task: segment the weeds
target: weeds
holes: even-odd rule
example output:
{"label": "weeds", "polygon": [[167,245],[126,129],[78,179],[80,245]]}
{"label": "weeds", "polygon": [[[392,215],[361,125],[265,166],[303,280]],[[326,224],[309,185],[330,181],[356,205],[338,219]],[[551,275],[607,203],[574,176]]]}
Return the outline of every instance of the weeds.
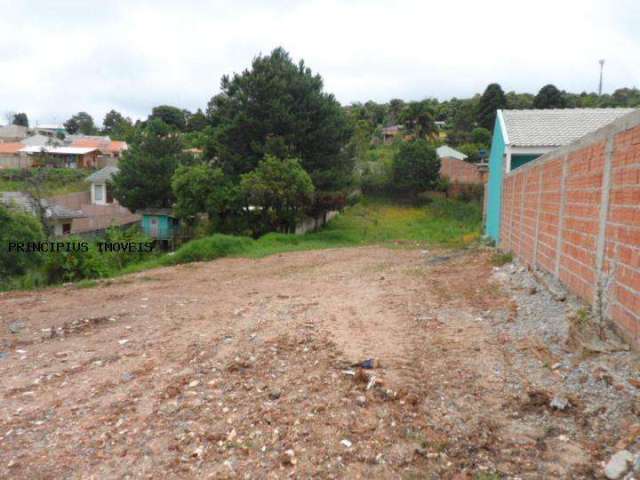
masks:
{"label": "weeds", "polygon": [[502,266],[506,264],[511,263],[513,260],[513,256],[511,252],[504,253],[502,252],[497,252],[492,256],[491,261],[494,266]]}

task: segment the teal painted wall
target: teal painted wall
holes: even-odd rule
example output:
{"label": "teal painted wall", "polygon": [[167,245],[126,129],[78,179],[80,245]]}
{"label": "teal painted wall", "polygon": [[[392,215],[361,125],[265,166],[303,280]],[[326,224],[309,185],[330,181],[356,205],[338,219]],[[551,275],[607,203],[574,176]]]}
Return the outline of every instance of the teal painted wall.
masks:
{"label": "teal painted wall", "polygon": [[512,154],[511,159],[511,170],[515,170],[515,169],[540,157],[543,154],[516,155]]}
{"label": "teal painted wall", "polygon": [[487,205],[485,234],[497,243],[499,241],[501,214],[502,190],[502,186],[504,171],[504,160],[505,144],[498,118],[496,118],[490,151],[489,164],[488,196]]}
{"label": "teal painted wall", "polygon": [[[169,240],[173,238],[175,231],[174,219],[165,215],[154,215],[144,214],[141,223],[142,229],[145,234],[150,236],[159,240]],[[156,219],[158,223],[157,235],[153,235],[152,219]]]}

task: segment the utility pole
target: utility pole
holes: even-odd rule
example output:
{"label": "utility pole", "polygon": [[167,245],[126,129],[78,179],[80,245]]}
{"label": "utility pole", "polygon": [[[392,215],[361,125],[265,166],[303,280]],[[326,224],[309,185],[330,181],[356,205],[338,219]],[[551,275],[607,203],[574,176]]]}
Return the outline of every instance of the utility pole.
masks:
{"label": "utility pole", "polygon": [[603,69],[605,61],[605,59],[601,59],[599,60],[600,68],[600,77],[599,82],[598,95],[600,96],[602,95],[603,77]]}

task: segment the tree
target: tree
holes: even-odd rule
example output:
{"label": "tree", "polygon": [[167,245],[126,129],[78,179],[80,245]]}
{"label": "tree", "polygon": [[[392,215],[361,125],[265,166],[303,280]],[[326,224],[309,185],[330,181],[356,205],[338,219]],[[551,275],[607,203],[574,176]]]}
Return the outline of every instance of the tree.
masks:
{"label": "tree", "polygon": [[26,113],[17,113],[13,115],[12,124],[25,127],[29,127],[29,123],[28,118]]}
{"label": "tree", "polygon": [[478,144],[484,145],[488,146],[491,142],[491,132],[487,129],[480,127],[476,127],[471,133],[473,143]]}
{"label": "tree", "polygon": [[436,133],[436,129],[433,110],[429,100],[418,102],[410,102],[407,106],[401,113],[400,118],[408,131],[413,133],[415,139],[419,139],[427,137],[433,137]]}
{"label": "tree", "polygon": [[400,118],[401,113],[405,106],[404,100],[399,99],[391,99],[389,103],[388,110],[388,122],[390,125],[398,123]]}
{"label": "tree", "polygon": [[14,212],[0,205],[0,246],[0,279],[4,280],[12,276],[23,274],[40,263],[41,259],[38,254],[21,252],[16,251],[17,243],[32,242],[42,241],[46,239],[44,232],[40,223],[33,216],[23,213]]}
{"label": "tree", "polygon": [[191,132],[204,130],[209,124],[208,120],[204,113],[199,108],[195,113],[189,116],[186,127],[187,131]]}
{"label": "tree", "polygon": [[393,165],[393,181],[395,189],[403,193],[413,195],[432,188],[439,177],[440,163],[435,150],[427,141],[420,139],[415,141],[401,144],[394,158]]}
{"label": "tree", "polygon": [[180,136],[159,119],[150,120],[144,129],[137,133],[129,149],[124,152],[119,164],[120,172],[113,177],[114,196],[123,205],[133,211],[145,208],[171,208],[175,199],[171,186],[171,179],[178,165],[189,163],[191,157],[183,152],[183,147]]}
{"label": "tree", "polygon": [[238,190],[225,176],[221,168],[205,164],[200,164],[192,166],[182,165],[178,167],[173,176],[171,183],[176,199],[176,214],[181,218],[189,220],[201,213],[207,213],[210,219],[222,226],[230,215],[239,211],[239,199]]}
{"label": "tree", "polygon": [[566,108],[566,102],[563,93],[551,84],[549,84],[542,87],[536,96],[533,101],[533,107],[537,109]]}
{"label": "tree", "polygon": [[240,187],[242,194],[246,196],[249,204],[261,208],[263,222],[267,228],[291,233],[295,228],[295,224],[303,208],[311,203],[314,187],[310,177],[297,159],[289,158],[283,160],[268,155],[259,164],[253,172],[242,175]]}
{"label": "tree", "polygon": [[185,111],[173,106],[165,105],[161,105],[153,108],[148,120],[156,119],[160,119],[166,124],[180,131],[184,131],[186,127]]}
{"label": "tree", "polygon": [[123,139],[131,134],[133,129],[131,118],[126,118],[120,113],[114,110],[110,110],[105,116],[103,122],[103,132],[115,139]]}
{"label": "tree", "polygon": [[506,94],[507,104],[507,108],[512,109],[529,109],[533,108],[534,95],[527,93],[518,93],[511,91]]}
{"label": "tree", "polygon": [[86,135],[92,135],[96,133],[96,130],[93,118],[88,113],[84,112],[79,112],[71,117],[71,118],[64,123],[64,126],[68,133],[73,134],[80,133]]}
{"label": "tree", "polygon": [[476,117],[478,125],[491,131],[493,130],[498,109],[504,109],[507,105],[506,97],[500,85],[496,83],[491,83],[486,89],[479,101],[477,115]]}
{"label": "tree", "polygon": [[221,82],[221,92],[210,100],[207,110],[213,125],[217,125],[215,137],[215,152],[208,150],[207,155],[211,157],[215,155],[226,174],[236,178],[253,170],[274,145],[278,145],[292,157],[298,158],[302,166],[311,176],[316,189],[328,191],[342,189],[351,182],[354,160],[344,153],[344,148],[351,136],[351,129],[345,112],[333,96],[324,92],[322,78],[315,74],[301,61],[296,65],[285,50],[277,48],[268,55],[254,58],[251,68],[232,77],[224,76]]}

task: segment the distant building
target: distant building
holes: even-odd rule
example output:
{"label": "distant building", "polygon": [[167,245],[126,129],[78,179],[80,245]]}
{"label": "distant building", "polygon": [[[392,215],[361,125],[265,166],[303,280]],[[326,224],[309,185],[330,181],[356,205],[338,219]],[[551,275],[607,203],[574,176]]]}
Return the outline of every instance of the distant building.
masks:
{"label": "distant building", "polygon": [[493,135],[489,160],[489,173],[486,218],[486,234],[495,241],[499,242],[499,237],[502,207],[502,191],[504,175],[561,146],[567,145],[635,110],[626,108],[598,108],[594,109],[582,108],[580,109],[498,110]]}
{"label": "distant building", "polygon": [[171,209],[146,209],[141,211],[142,217],[141,227],[144,233],[154,239],[159,241],[163,248],[167,248],[172,247],[179,230],[179,221],[175,216]]}
{"label": "distant building", "polygon": [[452,148],[446,145],[436,148],[436,153],[441,162],[440,171],[440,176],[448,178],[452,182],[463,184],[479,184],[484,183],[485,176],[482,169],[479,164],[470,163],[466,161],[467,155]]}
{"label": "distant building", "polygon": [[[84,213],[78,210],[71,209],[60,205],[50,203],[48,200],[43,199],[39,202],[44,212],[45,221],[51,230],[54,236],[64,236],[72,233],[72,224],[75,219],[85,218]],[[9,208],[33,215],[38,215],[38,204],[34,198],[29,194],[24,192],[0,192],[0,202]]]}
{"label": "distant building", "polygon": [[35,134],[25,138],[20,142],[23,146],[28,147],[33,147],[56,146],[63,146],[64,144],[63,140],[59,139],[59,138],[41,134]]}
{"label": "distant building", "polygon": [[20,126],[16,125],[9,125],[0,127],[0,143],[14,143],[19,142],[23,139],[28,136],[28,131],[27,127]]}
{"label": "distant building", "polygon": [[32,164],[32,159],[22,152],[24,145],[21,143],[0,143],[0,169],[11,168],[29,168]]}
{"label": "distant building", "polygon": [[21,151],[33,157],[34,165],[43,166],[75,168],[96,168],[98,165],[98,155],[99,151],[95,148],[68,147],[62,146],[45,146],[41,147],[26,147]]}
{"label": "distant building", "polygon": [[91,204],[96,205],[106,205],[114,203],[114,200],[112,192],[112,178],[119,172],[119,168],[114,166],[107,166],[87,177],[86,181],[91,184]]}
{"label": "distant building", "polygon": [[74,135],[66,138],[70,141],[70,146],[84,148],[96,148],[99,152],[98,167],[109,166],[116,166],[123,152],[128,149],[127,143],[123,141],[113,141],[107,136],[84,136]]}
{"label": "distant building", "polygon": [[40,134],[48,136],[63,136],[67,133],[64,125],[58,124],[41,124],[35,126],[31,128],[32,133],[36,134]]}
{"label": "distant building", "polygon": [[393,125],[391,126],[385,127],[382,129],[383,143],[386,144],[392,144],[395,139],[398,136],[402,133],[403,127],[402,125]]}

